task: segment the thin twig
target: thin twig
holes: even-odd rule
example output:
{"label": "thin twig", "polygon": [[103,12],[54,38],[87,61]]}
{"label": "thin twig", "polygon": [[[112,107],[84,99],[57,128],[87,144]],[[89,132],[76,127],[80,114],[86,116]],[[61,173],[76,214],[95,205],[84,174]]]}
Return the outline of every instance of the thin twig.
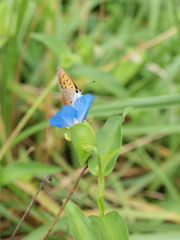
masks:
{"label": "thin twig", "polygon": [[25,218],[28,214],[31,208],[36,200],[39,193],[43,187],[45,183],[51,181],[51,177],[50,175],[46,175],[42,181],[36,193],[32,199],[28,207],[23,216],[18,224],[11,237],[10,240],[13,240],[18,230],[23,222]]}
{"label": "thin twig", "polygon": [[49,236],[54,227],[60,216],[66,205],[70,199],[76,188],[81,178],[84,174],[88,166],[86,165],[82,170],[77,178],[70,191],[66,199],[62,205],[60,206],[59,210],[56,215],[51,225],[46,234],[43,238],[42,240],[47,240],[47,239]]}

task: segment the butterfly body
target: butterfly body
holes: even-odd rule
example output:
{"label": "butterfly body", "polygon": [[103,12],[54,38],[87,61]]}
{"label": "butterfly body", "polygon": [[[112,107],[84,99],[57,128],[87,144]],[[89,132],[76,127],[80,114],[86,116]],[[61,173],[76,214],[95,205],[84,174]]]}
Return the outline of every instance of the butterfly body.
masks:
{"label": "butterfly body", "polygon": [[79,98],[82,94],[81,95],[81,90],[78,88],[74,82],[70,77],[64,70],[63,68],[59,67],[58,68],[57,72],[58,74],[58,80],[60,87],[62,91],[62,100],[64,105],[69,105],[74,106],[74,102],[75,102],[77,98]]}

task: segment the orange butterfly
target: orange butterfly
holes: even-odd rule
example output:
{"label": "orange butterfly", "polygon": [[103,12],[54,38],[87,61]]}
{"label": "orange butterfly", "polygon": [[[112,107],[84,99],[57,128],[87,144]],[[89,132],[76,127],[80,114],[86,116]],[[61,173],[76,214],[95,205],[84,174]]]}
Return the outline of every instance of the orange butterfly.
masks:
{"label": "orange butterfly", "polygon": [[64,70],[63,68],[59,67],[58,66],[57,72],[58,76],[58,80],[60,87],[62,91],[62,100],[64,105],[69,105],[74,106],[74,103],[78,97],[82,96],[81,91],[76,85],[72,79],[70,77]]}

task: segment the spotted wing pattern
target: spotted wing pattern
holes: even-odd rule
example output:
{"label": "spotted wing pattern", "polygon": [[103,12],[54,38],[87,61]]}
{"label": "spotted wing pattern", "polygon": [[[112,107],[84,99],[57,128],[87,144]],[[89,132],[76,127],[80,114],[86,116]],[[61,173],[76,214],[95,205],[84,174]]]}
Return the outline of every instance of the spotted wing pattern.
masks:
{"label": "spotted wing pattern", "polygon": [[59,67],[58,68],[57,72],[58,74],[58,80],[60,87],[62,91],[62,100],[64,105],[69,105],[74,106],[74,104],[75,100],[81,96],[81,92],[78,88],[74,82],[70,77],[64,70],[63,68]]}

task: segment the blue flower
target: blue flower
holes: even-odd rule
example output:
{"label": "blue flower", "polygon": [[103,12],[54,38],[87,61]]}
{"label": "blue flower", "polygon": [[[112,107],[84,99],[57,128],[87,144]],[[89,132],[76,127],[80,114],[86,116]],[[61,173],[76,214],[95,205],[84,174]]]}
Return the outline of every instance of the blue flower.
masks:
{"label": "blue flower", "polygon": [[74,107],[67,105],[63,106],[63,107],[59,112],[58,111],[54,117],[50,119],[50,126],[55,126],[59,128],[72,127],[74,124],[79,123],[80,123],[87,118],[87,115],[92,104],[95,98],[91,95],[90,94],[86,94],[76,99],[75,104],[74,102]]}

